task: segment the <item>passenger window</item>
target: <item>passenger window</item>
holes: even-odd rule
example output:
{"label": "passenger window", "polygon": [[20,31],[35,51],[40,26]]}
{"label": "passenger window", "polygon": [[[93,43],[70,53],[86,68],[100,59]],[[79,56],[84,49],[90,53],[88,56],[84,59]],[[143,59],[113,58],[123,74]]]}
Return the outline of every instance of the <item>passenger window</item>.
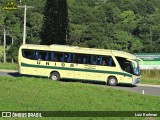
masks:
{"label": "passenger window", "polygon": [[64,53],[64,62],[71,62],[71,54],[67,53]]}
{"label": "passenger window", "polygon": [[64,57],[66,58],[64,58],[65,62],[69,62],[70,63],[74,62],[74,54],[70,53],[65,53]]}
{"label": "passenger window", "polygon": [[25,58],[33,60],[35,59],[35,51],[33,50],[26,49],[22,49],[22,56]]}
{"label": "passenger window", "polygon": [[51,61],[60,62],[74,62],[74,54],[70,53],[66,53],[54,52],[53,51],[48,54],[50,55],[48,55]]}
{"label": "passenger window", "polygon": [[50,56],[50,52],[46,51],[35,51],[34,55],[35,53],[35,60],[38,60],[49,61],[51,57]]}
{"label": "passenger window", "polygon": [[115,66],[115,63],[112,57],[110,56],[103,56],[102,59],[102,65],[109,66]]}
{"label": "passenger window", "polygon": [[51,52],[47,51],[46,50],[45,61],[51,61]]}
{"label": "passenger window", "polygon": [[93,55],[91,55],[91,64],[96,65],[97,63],[97,56]]}
{"label": "passenger window", "polygon": [[59,62],[64,62],[64,53],[56,52],[55,53],[55,60]]}
{"label": "passenger window", "polygon": [[110,56],[103,56],[95,55],[91,55],[90,58],[90,64],[94,65],[98,65],[109,66],[115,66],[115,63],[112,57]]}
{"label": "passenger window", "polygon": [[98,56],[97,59],[97,65],[102,65],[102,56]]}
{"label": "passenger window", "polygon": [[75,62],[81,64],[87,64],[88,62],[88,55],[86,54],[76,54],[76,56],[72,58],[75,58]]}
{"label": "passenger window", "polygon": [[51,61],[55,61],[55,57],[54,52],[50,52],[50,59]]}

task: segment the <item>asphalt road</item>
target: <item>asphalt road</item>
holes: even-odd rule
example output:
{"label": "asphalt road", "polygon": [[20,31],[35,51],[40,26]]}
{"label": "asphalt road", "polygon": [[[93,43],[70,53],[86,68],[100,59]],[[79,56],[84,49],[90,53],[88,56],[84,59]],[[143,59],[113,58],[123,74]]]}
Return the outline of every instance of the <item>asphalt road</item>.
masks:
{"label": "asphalt road", "polygon": [[[126,86],[122,85],[118,86],[107,86],[103,84],[100,84],[100,85],[104,87],[108,87],[117,89],[122,90],[126,90],[131,92],[135,92],[141,94],[145,94],[155,96],[160,96],[160,85],[149,85],[139,84],[135,86]],[[7,76],[16,77],[21,76],[17,73],[19,72],[14,71],[0,70],[0,76]],[[95,84],[98,85],[99,85],[99,84]]]}
{"label": "asphalt road", "polygon": [[133,86],[135,87],[129,86],[118,86],[112,87],[112,88],[124,90],[127,90],[131,92],[136,92],[137,93],[150,95],[155,96],[160,96],[160,86],[144,85],[138,84],[140,85]]}

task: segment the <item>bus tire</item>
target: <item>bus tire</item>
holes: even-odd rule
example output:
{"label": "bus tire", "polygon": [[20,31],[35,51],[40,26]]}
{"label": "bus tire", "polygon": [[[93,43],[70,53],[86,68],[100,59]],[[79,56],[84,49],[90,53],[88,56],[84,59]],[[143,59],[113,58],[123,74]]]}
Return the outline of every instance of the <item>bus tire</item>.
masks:
{"label": "bus tire", "polygon": [[50,79],[55,81],[60,79],[60,74],[57,72],[52,72],[50,75]]}
{"label": "bus tire", "polygon": [[111,86],[116,86],[118,84],[117,79],[116,77],[112,76],[111,75],[108,79],[107,84]]}

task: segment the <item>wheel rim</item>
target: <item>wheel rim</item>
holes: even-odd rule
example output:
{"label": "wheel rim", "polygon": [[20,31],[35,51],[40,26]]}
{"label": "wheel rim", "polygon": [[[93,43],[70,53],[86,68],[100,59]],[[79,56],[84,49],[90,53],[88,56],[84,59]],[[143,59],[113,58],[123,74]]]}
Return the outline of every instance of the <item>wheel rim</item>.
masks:
{"label": "wheel rim", "polygon": [[110,84],[113,85],[115,85],[116,81],[114,78],[111,78],[110,80]]}
{"label": "wheel rim", "polygon": [[51,78],[53,80],[57,80],[57,76],[56,75],[52,75]]}

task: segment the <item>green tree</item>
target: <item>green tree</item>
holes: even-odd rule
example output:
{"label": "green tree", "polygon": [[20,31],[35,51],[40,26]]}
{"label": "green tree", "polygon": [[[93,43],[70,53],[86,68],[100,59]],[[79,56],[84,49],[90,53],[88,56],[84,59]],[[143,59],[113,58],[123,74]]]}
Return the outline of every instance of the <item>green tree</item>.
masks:
{"label": "green tree", "polygon": [[142,45],[141,39],[137,38],[133,38],[131,41],[131,45],[130,48],[131,46],[130,51],[132,53],[140,53],[141,52],[143,48],[143,43]]}
{"label": "green tree", "polygon": [[41,36],[42,41],[41,44],[47,44],[45,45],[56,44],[65,44],[68,34],[68,14],[67,1],[65,0],[47,0],[46,2],[44,15],[44,19],[42,31]]}
{"label": "green tree", "polygon": [[133,12],[134,11],[124,11],[120,13],[117,18],[118,20],[117,24],[116,25],[117,28],[119,29],[123,29],[125,31],[131,32],[132,33],[136,27],[136,20],[135,22],[136,16]]}
{"label": "green tree", "polygon": [[127,33],[128,32],[122,31],[115,31],[113,38],[114,36],[114,43],[118,48],[116,49],[122,50],[126,50],[127,52],[131,43],[132,36]]}
{"label": "green tree", "polygon": [[117,16],[120,12],[120,10],[115,3],[109,2],[110,3],[107,2],[103,4],[102,7],[103,12],[104,10],[105,16],[105,22],[111,23],[109,22],[116,23]]}

